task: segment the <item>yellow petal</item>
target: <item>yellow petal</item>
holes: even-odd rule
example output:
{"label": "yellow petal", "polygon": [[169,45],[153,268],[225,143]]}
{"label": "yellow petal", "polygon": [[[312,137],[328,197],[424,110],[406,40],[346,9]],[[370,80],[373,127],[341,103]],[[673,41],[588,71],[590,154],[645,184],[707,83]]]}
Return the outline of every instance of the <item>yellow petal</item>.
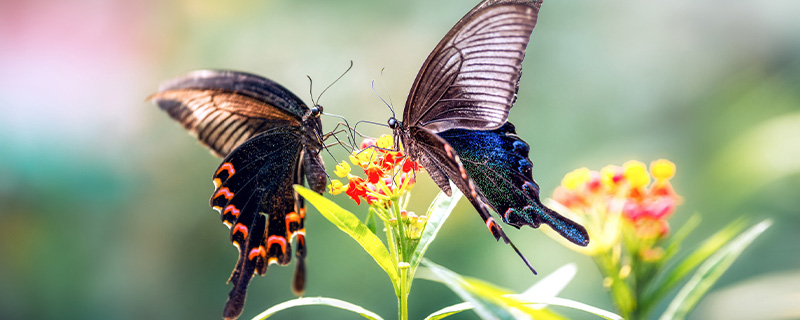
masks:
{"label": "yellow petal", "polygon": [[347,177],[351,170],[350,166],[347,162],[343,161],[338,165],[337,165],[334,172],[338,177],[342,178]]}
{"label": "yellow petal", "polygon": [[675,176],[676,168],[675,164],[665,159],[658,159],[660,160],[653,161],[650,165],[650,169],[653,177],[657,180],[661,181],[665,181],[670,179]]}
{"label": "yellow petal", "polygon": [[623,166],[625,179],[630,183],[632,187],[637,188],[643,187],[649,184],[650,180],[650,176],[647,171],[644,163],[633,160],[626,162]]}
{"label": "yellow petal", "polygon": [[332,179],[331,182],[328,187],[329,187],[329,191],[332,195],[336,195],[341,193],[344,191],[343,184],[340,180]]}
{"label": "yellow petal", "polygon": [[566,188],[571,190],[575,190],[579,187],[588,182],[591,177],[590,169],[583,167],[585,168],[580,168],[573,171],[569,173],[564,177],[562,181],[562,185]]}
{"label": "yellow petal", "polygon": [[377,139],[376,144],[377,147],[385,149],[389,149],[392,148],[393,144],[393,136],[389,135],[383,135]]}

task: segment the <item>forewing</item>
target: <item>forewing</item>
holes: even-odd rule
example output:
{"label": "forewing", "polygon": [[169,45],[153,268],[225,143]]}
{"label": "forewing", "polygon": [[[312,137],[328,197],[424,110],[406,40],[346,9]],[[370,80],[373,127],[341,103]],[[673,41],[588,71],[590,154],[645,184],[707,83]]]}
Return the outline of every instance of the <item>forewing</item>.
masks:
{"label": "forewing", "polygon": [[194,135],[217,156],[224,157],[245,141],[259,133],[271,128],[289,125],[301,125],[302,116],[310,111],[299,98],[280,85],[268,79],[252,74],[230,71],[201,70],[192,72],[169,81],[162,85],[157,93],[149,98]]}
{"label": "forewing", "polygon": [[479,129],[496,129],[506,122],[509,111],[515,101],[525,50],[536,22],[541,1],[484,1],[462,18],[439,43],[426,60],[417,76],[407,100],[404,115],[404,122],[411,126],[422,126],[434,132],[438,132],[454,128]]}
{"label": "forewing", "polygon": [[212,207],[220,211],[223,222],[231,228],[231,240],[239,250],[239,257],[235,268],[229,280],[233,285],[224,313],[225,318],[235,318],[240,314],[244,305],[247,287],[254,274],[264,274],[269,264],[287,265],[291,259],[291,240],[299,239],[298,254],[305,255],[303,220],[305,216],[305,212],[294,192],[292,185],[300,182],[303,147],[301,127],[281,127],[271,129],[260,134],[249,140],[233,151],[218,168],[213,177],[216,188],[210,200]]}

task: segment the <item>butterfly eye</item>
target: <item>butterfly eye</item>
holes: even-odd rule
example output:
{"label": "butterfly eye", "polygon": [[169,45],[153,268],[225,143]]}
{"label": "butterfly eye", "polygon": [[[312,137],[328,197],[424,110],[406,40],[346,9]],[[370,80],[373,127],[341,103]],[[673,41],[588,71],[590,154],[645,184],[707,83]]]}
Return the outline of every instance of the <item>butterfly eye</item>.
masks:
{"label": "butterfly eye", "polygon": [[397,118],[391,117],[387,122],[390,128],[393,129],[397,128],[399,123],[396,119]]}
{"label": "butterfly eye", "polygon": [[323,107],[322,106],[318,104],[311,108],[311,114],[316,117],[320,115],[323,111]]}

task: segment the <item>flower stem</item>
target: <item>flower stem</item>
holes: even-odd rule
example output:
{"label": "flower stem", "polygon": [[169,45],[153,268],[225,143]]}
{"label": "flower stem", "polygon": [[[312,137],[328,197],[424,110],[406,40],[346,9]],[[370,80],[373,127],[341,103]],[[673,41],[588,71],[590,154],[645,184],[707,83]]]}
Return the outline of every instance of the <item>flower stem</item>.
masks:
{"label": "flower stem", "polygon": [[621,316],[625,319],[633,319],[632,316],[636,309],[636,300],[630,287],[623,277],[620,276],[621,265],[618,260],[611,257],[605,253],[594,257],[597,265],[600,266],[601,272],[605,278],[612,298],[619,311]]}
{"label": "flower stem", "polygon": [[399,307],[399,315],[398,319],[403,320],[408,320],[408,309],[407,300],[409,293],[409,287],[407,279],[408,275],[408,266],[400,266],[400,296],[398,297]]}

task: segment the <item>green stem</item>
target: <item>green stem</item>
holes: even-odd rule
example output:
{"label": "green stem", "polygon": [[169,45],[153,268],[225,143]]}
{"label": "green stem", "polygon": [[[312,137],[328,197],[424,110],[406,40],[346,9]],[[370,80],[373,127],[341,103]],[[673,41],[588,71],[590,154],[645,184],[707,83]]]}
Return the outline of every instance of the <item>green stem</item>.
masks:
{"label": "green stem", "polygon": [[636,310],[636,300],[631,289],[625,279],[620,276],[621,265],[618,260],[611,256],[611,251],[594,257],[597,264],[603,276],[611,281],[609,289],[610,294],[622,317],[626,319],[631,319]]}
{"label": "green stem", "polygon": [[408,309],[407,300],[409,293],[409,287],[407,279],[408,277],[408,266],[400,266],[399,270],[400,272],[400,296],[398,297],[399,305],[399,320],[408,320]]}

